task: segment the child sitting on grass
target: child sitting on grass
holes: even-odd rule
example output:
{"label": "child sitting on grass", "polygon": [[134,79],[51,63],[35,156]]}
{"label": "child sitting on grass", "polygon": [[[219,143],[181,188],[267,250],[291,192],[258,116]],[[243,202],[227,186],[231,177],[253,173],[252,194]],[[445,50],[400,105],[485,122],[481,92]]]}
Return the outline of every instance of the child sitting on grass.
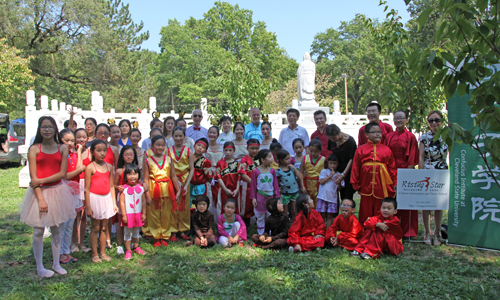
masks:
{"label": "child sitting on grass", "polygon": [[244,246],[243,242],[247,240],[246,226],[243,220],[239,214],[235,214],[236,208],[236,202],[233,198],[229,198],[225,200],[224,208],[224,212],[218,218],[217,224],[218,230],[217,239],[220,244],[225,247],[230,247],[234,244],[238,244],[240,248]]}
{"label": "child sitting on grass", "polygon": [[311,251],[324,246],[326,226],[324,221],[320,214],[314,209],[314,203],[310,196],[306,194],[301,194],[296,201],[296,206],[298,213],[293,223],[288,232],[289,236],[287,240],[290,252],[294,252]]}
{"label": "child sitting on grass", "polygon": [[268,199],[266,205],[267,209],[271,215],[265,219],[265,229],[264,234],[260,235],[259,234],[255,234],[252,236],[253,246],[257,247],[261,247],[263,249],[278,249],[283,248],[287,246],[287,238],[288,234],[289,222],[288,215],[284,213],[284,208],[281,202],[280,198],[274,198]]}
{"label": "child sitting on grass", "polygon": [[397,213],[397,202],[395,198],[387,197],[382,200],[380,214],[370,218],[364,223],[365,233],[352,253],[350,254],[355,255],[360,255],[360,259],[366,259],[377,258],[384,252],[393,255],[397,255],[403,251],[403,245],[401,241],[403,234],[398,217],[394,215]]}
{"label": "child sitting on grass", "polygon": [[186,243],[186,246],[190,246],[194,244],[200,247],[211,247],[215,245],[216,240],[213,229],[214,227],[214,216],[212,212],[208,211],[208,208],[210,203],[209,198],[205,195],[198,195],[195,199],[193,204],[195,204],[197,210],[192,216],[192,226],[195,233],[194,242],[190,241]]}
{"label": "child sitting on grass", "polygon": [[350,251],[354,250],[354,249],[363,235],[363,228],[354,214],[355,210],[355,202],[350,199],[344,199],[341,204],[340,207],[341,214],[334,219],[333,224],[328,229],[326,233],[326,242],[334,247],[340,246]]}

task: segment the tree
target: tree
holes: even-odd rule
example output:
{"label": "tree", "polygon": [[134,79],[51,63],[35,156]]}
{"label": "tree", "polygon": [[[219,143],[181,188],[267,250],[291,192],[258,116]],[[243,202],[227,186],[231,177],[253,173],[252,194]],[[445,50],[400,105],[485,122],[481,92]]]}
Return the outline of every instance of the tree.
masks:
{"label": "tree", "polygon": [[[484,161],[488,170],[488,174],[500,186],[495,174],[491,171],[493,166],[500,166],[500,138],[485,135],[487,131],[500,131],[500,72],[494,72],[494,67],[500,63],[500,4],[498,0],[458,1],[439,0],[437,7],[429,7],[420,14],[417,20],[420,29],[425,24],[433,10],[440,16],[435,36],[436,41],[445,40],[449,42],[439,47],[432,47],[423,51],[412,51],[410,68],[421,74],[430,82],[432,87],[441,86],[444,90],[447,98],[451,98],[457,91],[461,97],[467,93],[471,93],[471,99],[468,103],[474,116],[475,127],[466,131],[460,124],[450,123],[440,132],[446,143],[452,146],[455,141],[467,144],[477,151]],[[407,4],[415,1],[405,0]],[[484,148],[480,147],[480,143],[484,143]],[[480,134],[475,134],[476,129]]]}
{"label": "tree", "polygon": [[342,22],[340,27],[337,29],[330,28],[323,32],[316,35],[311,46],[311,54],[317,61],[317,69],[319,74],[331,74],[331,80],[336,83],[330,92],[331,97],[339,97],[343,98],[345,92],[344,83],[341,76],[343,73],[347,74],[348,92],[348,97],[352,107],[348,110],[356,115],[359,111],[359,106],[364,105],[375,100],[379,102],[383,100],[381,96],[380,87],[373,82],[372,74],[368,73],[369,68],[374,68],[380,73],[385,72],[385,59],[363,22],[363,16],[359,14],[349,22]]}
{"label": "tree", "polygon": [[22,51],[13,47],[9,47],[6,43],[6,39],[0,39],[0,112],[11,114],[14,113],[14,117],[22,116],[23,109],[26,102],[22,100],[25,96],[25,91],[32,88],[34,78],[28,66],[30,58],[23,58],[18,56]]}

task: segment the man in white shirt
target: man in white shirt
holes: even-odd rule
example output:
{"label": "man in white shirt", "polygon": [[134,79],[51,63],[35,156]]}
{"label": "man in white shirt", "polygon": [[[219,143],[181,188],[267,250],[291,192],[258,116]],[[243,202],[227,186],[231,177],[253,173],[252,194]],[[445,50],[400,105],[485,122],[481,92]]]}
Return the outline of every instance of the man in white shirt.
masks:
{"label": "man in white shirt", "polygon": [[288,151],[292,157],[296,155],[293,149],[293,142],[296,138],[300,138],[304,141],[305,151],[306,154],[309,154],[309,138],[307,130],[297,124],[298,119],[301,113],[296,109],[292,108],[287,111],[287,119],[289,126],[281,130],[279,138],[279,143],[282,145],[283,149]]}
{"label": "man in white shirt", "polygon": [[193,110],[192,115],[193,125],[187,128],[186,131],[186,136],[190,137],[191,138],[196,142],[197,140],[201,138],[206,138],[208,141],[208,130],[200,125],[201,122],[203,118],[202,111],[200,110]]}

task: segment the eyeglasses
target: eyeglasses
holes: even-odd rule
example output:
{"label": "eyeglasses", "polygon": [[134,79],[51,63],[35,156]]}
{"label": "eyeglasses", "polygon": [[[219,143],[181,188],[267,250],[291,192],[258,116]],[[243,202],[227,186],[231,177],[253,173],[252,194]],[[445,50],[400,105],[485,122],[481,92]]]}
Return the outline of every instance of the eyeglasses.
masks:
{"label": "eyeglasses", "polygon": [[103,136],[108,135],[111,133],[107,132],[96,132],[96,135],[100,135]]}
{"label": "eyeglasses", "polygon": [[377,135],[382,134],[382,132],[380,131],[370,131],[369,133]]}
{"label": "eyeglasses", "polygon": [[133,152],[132,154],[128,153],[123,155],[125,157],[134,157],[134,156]]}
{"label": "eyeglasses", "polygon": [[194,114],[193,117],[196,118],[202,118],[202,115],[198,114]]}
{"label": "eyeglasses", "polygon": [[340,207],[352,207],[352,205],[341,204]]}
{"label": "eyeglasses", "polygon": [[440,123],[442,119],[438,118],[434,118],[436,119],[428,119],[428,122],[431,123],[435,122],[436,123]]}
{"label": "eyeglasses", "polygon": [[55,129],[55,127],[51,126],[43,126],[39,128],[43,131],[50,131]]}

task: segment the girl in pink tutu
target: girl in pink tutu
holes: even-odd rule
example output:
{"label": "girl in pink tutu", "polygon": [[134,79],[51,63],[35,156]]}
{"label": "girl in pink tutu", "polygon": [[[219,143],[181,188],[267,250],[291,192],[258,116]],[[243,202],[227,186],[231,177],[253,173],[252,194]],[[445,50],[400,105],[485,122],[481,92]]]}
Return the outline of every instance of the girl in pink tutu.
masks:
{"label": "girl in pink tutu", "polygon": [[[85,171],[85,205],[87,208],[87,214],[91,219],[91,227],[90,240],[92,252],[92,262],[96,263],[101,262],[101,258],[108,261],[112,258],[105,254],[107,235],[107,229],[110,218],[115,215],[118,211],[115,198],[115,192],[113,180],[113,166],[104,161],[107,151],[107,143],[101,140],[94,140],[90,147],[90,152],[92,157],[92,161],[87,167]],[[100,259],[97,251],[97,238],[99,234],[100,251]]]}
{"label": "girl in pink tutu", "polygon": [[[83,202],[80,198],[80,189],[79,176],[83,169],[82,166],[82,148],[79,144],[75,149],[75,136],[72,130],[68,128],[65,128],[58,134],[63,144],[67,146],[69,151],[67,173],[67,179],[66,183],[70,186],[72,193],[72,199],[75,204],[75,210],[77,214],[85,208]],[[73,218],[62,224],[60,229],[61,233],[61,244],[60,263],[65,264],[71,262],[77,262],[78,260],[70,255],[71,251],[70,247],[75,219]]]}
{"label": "girl in pink tutu", "polygon": [[[28,157],[31,181],[22,203],[20,220],[33,228],[33,250],[39,277],[52,277],[56,271],[60,275],[68,274],[60,265],[59,260],[61,243],[59,226],[65,222],[76,217],[74,202],[70,200],[72,193],[68,185],[60,180],[66,177],[68,160],[68,148],[60,143],[57,126],[53,118],[45,116],[39,119],[37,133],[33,144],[29,149]],[[53,262],[52,271],[44,268],[43,263],[43,233],[46,226],[50,227],[52,235],[51,240]]]}
{"label": "girl in pink tutu", "polygon": [[122,217],[121,225],[124,229],[124,238],[126,251],[125,254],[125,260],[129,260],[132,256],[131,241],[133,242],[135,246],[134,250],[136,254],[145,255],[144,251],[139,246],[139,232],[146,218],[146,214],[141,212],[146,211],[146,197],[143,186],[139,185],[140,179],[140,170],[138,166],[134,164],[128,164],[123,171],[125,182],[122,186],[123,191],[120,195],[121,218]]}

